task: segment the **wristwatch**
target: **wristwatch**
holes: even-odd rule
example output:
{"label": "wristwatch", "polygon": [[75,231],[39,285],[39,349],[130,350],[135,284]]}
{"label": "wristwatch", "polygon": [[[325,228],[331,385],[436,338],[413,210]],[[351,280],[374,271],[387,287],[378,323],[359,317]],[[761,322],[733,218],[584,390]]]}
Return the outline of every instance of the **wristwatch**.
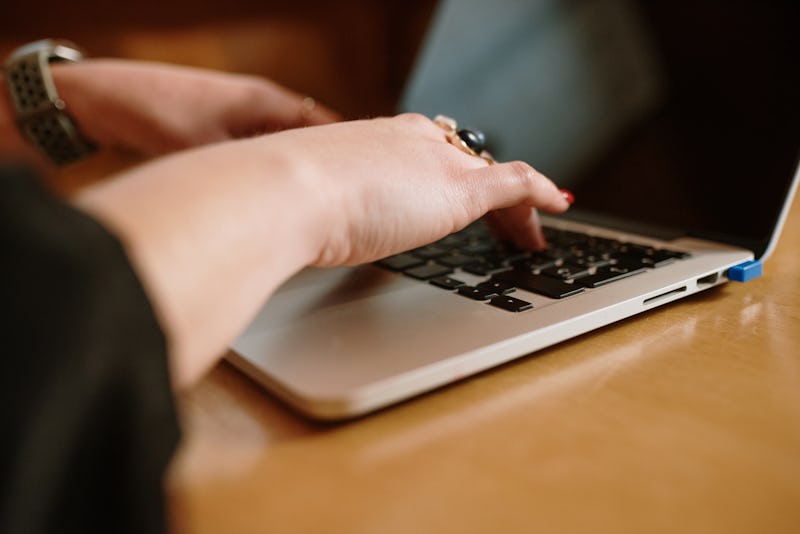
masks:
{"label": "wristwatch", "polygon": [[75,123],[66,111],[66,104],[59,96],[54,84],[50,68],[50,62],[77,62],[83,59],[83,53],[78,47],[68,41],[47,39],[26,44],[13,52],[4,64],[4,75],[16,116],[18,125],[23,135],[56,164],[61,165],[78,160],[96,151],[96,145],[82,135]]}

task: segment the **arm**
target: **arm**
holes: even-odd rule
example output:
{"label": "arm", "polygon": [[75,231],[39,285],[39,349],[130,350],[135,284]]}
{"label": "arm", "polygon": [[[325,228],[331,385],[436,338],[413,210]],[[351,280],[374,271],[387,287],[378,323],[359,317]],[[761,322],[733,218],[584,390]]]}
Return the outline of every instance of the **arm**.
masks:
{"label": "arm", "polygon": [[0,532],[164,532],[162,477],[179,435],[170,387],[166,342],[145,292],[118,240],[91,218],[66,206],[47,192],[29,171],[0,164],[0,244],[4,253],[0,268],[0,293],[11,312],[4,315],[2,362],[5,370],[0,374],[0,424],[3,429],[0,453]]}
{"label": "arm", "polygon": [[[183,152],[142,166],[85,191],[75,202],[113,229],[123,240],[167,334],[173,381],[178,387],[193,383],[240,333],[257,310],[282,282],[307,265],[329,266],[367,262],[434,241],[467,225],[490,210],[515,207],[532,218],[534,206],[553,212],[565,211],[567,203],[551,182],[524,163],[516,162],[488,166],[484,160],[465,154],[446,142],[442,130],[421,115],[404,115],[395,118],[353,122],[295,130]],[[530,243],[529,227],[508,234],[519,242]]]}
{"label": "arm", "polygon": [[[80,63],[53,63],[51,67],[54,82],[67,110],[84,135],[102,147],[116,147],[148,156],[158,155],[189,147],[296,127],[321,124],[339,120],[339,115],[317,103],[311,109],[302,96],[268,80],[253,76],[232,74],[165,64],[105,59],[91,59]],[[0,73],[0,150],[30,161],[44,163],[44,159],[19,133],[4,79]]]}
{"label": "arm", "polygon": [[320,104],[311,109],[305,105],[303,96],[263,78],[167,64],[113,59],[91,59],[80,63],[70,64],[56,64],[52,66],[54,81],[71,114],[86,135],[103,146],[114,146],[151,156],[199,145],[303,126],[322,124],[339,120],[339,116]]}

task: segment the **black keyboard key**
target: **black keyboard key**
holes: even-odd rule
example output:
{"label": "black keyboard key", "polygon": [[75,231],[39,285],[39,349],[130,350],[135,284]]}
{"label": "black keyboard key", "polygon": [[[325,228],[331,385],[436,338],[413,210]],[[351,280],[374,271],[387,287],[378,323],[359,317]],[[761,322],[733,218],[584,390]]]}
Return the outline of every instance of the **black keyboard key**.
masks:
{"label": "black keyboard key", "polygon": [[567,262],[571,265],[586,268],[594,268],[603,267],[611,263],[610,257],[605,255],[595,254],[587,254],[572,258]]}
{"label": "black keyboard key", "polygon": [[464,271],[480,276],[486,276],[511,269],[511,267],[502,263],[497,263],[481,262],[467,265],[462,267]]}
{"label": "black keyboard key", "polygon": [[551,267],[557,264],[557,261],[545,256],[541,254],[535,254],[530,257],[510,263],[515,269],[533,272]]}
{"label": "black keyboard key", "polygon": [[425,259],[433,259],[441,257],[449,254],[450,250],[444,247],[439,246],[435,244],[427,245],[428,246],[421,247],[412,251],[413,255]]}
{"label": "black keyboard key", "polygon": [[466,285],[466,283],[460,280],[447,276],[439,276],[429,280],[430,283],[440,288],[454,290]]}
{"label": "black keyboard key", "polygon": [[646,245],[642,245],[630,243],[623,243],[618,250],[619,253],[625,255],[638,256],[642,256],[650,254],[654,251],[654,247]]}
{"label": "black keyboard key", "polygon": [[541,271],[541,274],[562,280],[572,280],[580,277],[589,275],[590,271],[587,267],[573,265],[569,263],[565,263],[565,264],[548,268]]}
{"label": "black keyboard key", "polygon": [[451,267],[459,267],[470,264],[475,263],[480,261],[480,259],[474,256],[470,256],[459,253],[455,253],[442,257],[436,259],[437,263]]}
{"label": "black keyboard key", "polygon": [[452,273],[452,268],[445,266],[432,263],[423,265],[404,270],[404,274],[420,280],[427,280]]}
{"label": "black keyboard key", "polygon": [[493,279],[504,281],[510,283],[516,287],[552,298],[558,299],[573,295],[584,291],[584,287],[577,285],[569,284],[553,278],[538,274],[534,274],[522,271],[513,270],[500,273],[493,275]]}
{"label": "black keyboard key", "polygon": [[499,296],[497,292],[493,290],[481,289],[471,286],[462,286],[456,291],[461,295],[467,297],[474,300],[485,301],[497,296]]}
{"label": "black keyboard key", "polygon": [[378,266],[395,271],[401,271],[406,269],[424,264],[426,261],[419,258],[408,253],[401,253],[376,262]]}
{"label": "black keyboard key", "polygon": [[676,255],[670,251],[666,250],[656,250],[651,254],[646,256],[641,260],[647,265],[656,268],[664,266],[674,262],[676,259]]}
{"label": "black keyboard key", "polygon": [[554,261],[567,260],[575,255],[575,251],[565,248],[549,248],[544,250],[541,254],[546,257]]}
{"label": "black keyboard key", "polygon": [[533,308],[533,304],[523,300],[508,296],[503,295],[492,298],[489,303],[491,305],[512,312],[522,312]]}
{"label": "black keyboard key", "polygon": [[474,239],[478,239],[492,236],[491,232],[488,226],[481,221],[471,224],[457,233],[465,238]]}
{"label": "black keyboard key", "polygon": [[614,255],[619,261],[651,268],[658,268],[669,264],[682,256],[682,253],[661,249],[645,248],[626,244],[623,250],[619,253]]}
{"label": "black keyboard key", "polygon": [[586,235],[566,230],[557,229],[548,227],[543,227],[543,232],[548,242],[554,247],[568,247],[574,244],[584,242],[590,237]]}
{"label": "black keyboard key", "polygon": [[489,290],[493,290],[499,295],[505,295],[514,291],[515,291],[515,287],[509,283],[499,280],[491,280],[477,284],[475,287],[479,289]]}
{"label": "black keyboard key", "polygon": [[[529,251],[520,249],[512,244],[494,241],[491,248],[486,247],[477,249],[477,251],[469,252],[480,256],[485,262],[503,262],[507,263],[528,257],[530,253]],[[463,246],[460,250],[464,252],[465,250]]]}
{"label": "black keyboard key", "polygon": [[451,249],[458,246],[466,241],[466,237],[460,232],[459,233],[451,234],[441,239],[435,243],[436,245],[444,248]]}
{"label": "black keyboard key", "polygon": [[633,267],[629,268],[619,265],[610,266],[598,269],[595,274],[579,279],[575,283],[582,286],[590,288],[594,288],[632,276],[646,271],[645,267]]}
{"label": "black keyboard key", "polygon": [[586,241],[587,249],[598,251],[611,251],[618,250],[623,244],[622,242],[612,239],[596,236],[592,236]]}
{"label": "black keyboard key", "polygon": [[497,247],[497,243],[490,239],[482,239],[480,240],[466,243],[459,246],[459,251],[468,255],[480,255],[494,251]]}
{"label": "black keyboard key", "polygon": [[529,251],[520,249],[515,247],[511,245],[506,244],[496,253],[496,257],[507,263],[524,259],[529,257],[531,254]]}

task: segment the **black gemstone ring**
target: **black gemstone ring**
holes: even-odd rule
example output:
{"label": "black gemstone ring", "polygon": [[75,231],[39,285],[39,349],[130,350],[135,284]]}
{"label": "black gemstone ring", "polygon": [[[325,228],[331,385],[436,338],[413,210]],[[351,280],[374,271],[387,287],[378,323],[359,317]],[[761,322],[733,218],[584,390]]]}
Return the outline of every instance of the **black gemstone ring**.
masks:
{"label": "black gemstone ring", "polygon": [[458,129],[457,134],[462,141],[472,150],[479,154],[485,149],[486,138],[483,132],[479,130],[469,129]]}
{"label": "black gemstone ring", "polygon": [[491,155],[485,148],[486,141],[485,136],[480,130],[468,129],[459,129],[455,120],[449,117],[442,115],[435,116],[434,122],[444,130],[446,138],[449,142],[466,153],[483,159],[490,164],[497,163]]}

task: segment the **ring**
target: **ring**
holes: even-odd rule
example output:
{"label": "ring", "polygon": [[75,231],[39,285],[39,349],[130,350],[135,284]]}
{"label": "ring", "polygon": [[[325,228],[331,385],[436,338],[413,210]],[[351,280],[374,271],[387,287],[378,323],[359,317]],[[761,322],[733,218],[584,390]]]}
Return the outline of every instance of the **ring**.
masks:
{"label": "ring", "polygon": [[432,121],[445,131],[445,136],[449,143],[455,146],[466,153],[480,158],[486,161],[490,166],[497,162],[490,153],[484,148],[485,144],[485,137],[483,133],[477,130],[465,129],[458,129],[457,122],[450,117],[443,115],[437,115]]}

